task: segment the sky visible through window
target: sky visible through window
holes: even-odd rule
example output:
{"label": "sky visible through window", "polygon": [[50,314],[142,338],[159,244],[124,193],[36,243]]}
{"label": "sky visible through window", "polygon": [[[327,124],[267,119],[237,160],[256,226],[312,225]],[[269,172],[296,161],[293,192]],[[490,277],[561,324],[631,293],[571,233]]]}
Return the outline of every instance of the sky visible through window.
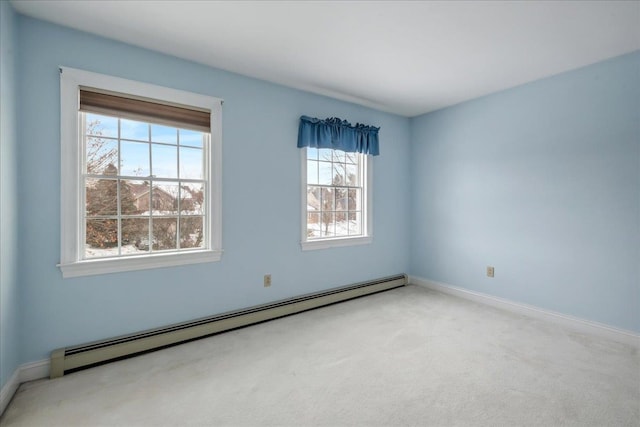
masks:
{"label": "sky visible through window", "polygon": [[[124,119],[121,119],[120,128],[121,145],[120,150],[120,166],[119,174],[127,176],[174,178],[178,178],[178,153],[180,160],[180,178],[187,179],[202,179],[202,164],[203,132],[180,129],[178,150],[178,128]],[[105,150],[112,149],[117,151],[118,137],[118,118],[94,114],[86,114],[86,121],[88,125],[95,123],[95,133],[105,140]],[[153,164],[153,171],[151,171],[151,157]]]}

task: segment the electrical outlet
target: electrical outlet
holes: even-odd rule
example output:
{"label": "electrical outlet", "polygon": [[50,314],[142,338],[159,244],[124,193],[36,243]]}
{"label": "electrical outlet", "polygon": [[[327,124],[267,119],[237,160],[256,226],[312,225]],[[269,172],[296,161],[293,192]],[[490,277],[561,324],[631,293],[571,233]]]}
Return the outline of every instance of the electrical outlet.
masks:
{"label": "electrical outlet", "polygon": [[487,276],[493,278],[494,276],[494,267],[492,266],[487,266],[487,268],[486,272]]}
{"label": "electrical outlet", "polygon": [[264,277],[264,287],[270,287],[271,285],[271,274],[265,274]]}

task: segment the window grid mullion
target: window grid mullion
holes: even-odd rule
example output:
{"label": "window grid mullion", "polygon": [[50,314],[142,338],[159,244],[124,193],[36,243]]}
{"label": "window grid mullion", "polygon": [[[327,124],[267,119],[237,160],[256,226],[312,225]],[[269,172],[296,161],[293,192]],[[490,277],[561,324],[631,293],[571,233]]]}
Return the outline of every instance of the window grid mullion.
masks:
{"label": "window grid mullion", "polygon": [[309,184],[306,186],[311,187],[327,188],[346,189],[361,189],[364,187],[358,186],[333,185],[313,184]]}
{"label": "window grid mullion", "polygon": [[149,124],[148,141],[149,166],[150,176],[149,208],[148,237],[148,247],[149,253],[153,253],[153,234],[154,218],[153,214],[154,206],[154,199],[153,195],[155,186],[155,180],[153,168],[153,164],[152,147],[150,133],[150,126]]}
{"label": "window grid mullion", "polygon": [[177,168],[178,188],[178,192],[177,209],[178,215],[176,223],[176,249],[180,250],[180,227],[181,201],[182,197],[181,196],[182,186],[180,164],[180,133],[178,129],[176,129],[176,133],[177,147],[176,146],[177,154]]}
{"label": "window grid mullion", "polygon": [[[209,176],[209,167],[213,167],[207,161],[210,151],[210,136],[202,135],[202,145],[203,149],[202,164],[203,176]],[[205,215],[210,215],[208,207],[210,202],[209,198],[207,196],[209,193],[209,188],[210,182],[206,182],[202,187],[204,192],[203,195],[203,201],[202,210]],[[206,226],[206,222],[203,220],[201,224],[203,238],[209,241],[210,237],[211,230]]]}
{"label": "window grid mullion", "polygon": [[[87,214],[86,205],[86,192],[87,180],[86,176],[87,172],[86,157],[86,148],[87,140],[86,136],[83,136],[82,141],[82,145],[80,149],[82,161],[80,171],[83,177],[82,182],[83,186],[80,192],[80,204],[79,209],[81,209],[81,213],[80,218],[83,218],[79,235],[81,242],[78,242],[79,246],[78,247],[83,249],[76,251],[76,259],[84,259],[86,256],[86,240],[87,242],[86,231]],[[80,126],[82,126],[82,134],[85,135],[86,125],[86,119],[85,114],[78,113],[80,118]]]}
{"label": "window grid mullion", "polygon": [[[121,209],[120,190],[121,180],[117,178],[116,182],[117,206],[117,217],[116,221],[117,227],[118,253],[120,257],[122,254],[121,241],[122,243],[121,232]],[[118,126],[117,155],[117,175],[119,175],[122,163],[121,154],[121,121],[122,120],[118,119]]]}
{"label": "window grid mullion", "polygon": [[[86,178],[103,179],[112,179],[135,180],[147,180],[151,176],[141,176],[119,175],[114,175],[86,174]],[[202,179],[189,179],[167,178],[163,178],[153,177],[153,180],[160,182],[175,182],[179,180],[182,183],[203,183],[206,181]]]}

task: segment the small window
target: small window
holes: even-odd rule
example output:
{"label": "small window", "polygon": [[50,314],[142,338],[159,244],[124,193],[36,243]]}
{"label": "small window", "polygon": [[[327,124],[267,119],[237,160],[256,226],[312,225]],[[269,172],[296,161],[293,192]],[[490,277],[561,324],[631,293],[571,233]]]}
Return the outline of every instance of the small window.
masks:
{"label": "small window", "polygon": [[220,217],[220,100],[204,96],[66,68],[61,70],[61,138],[63,156],[62,175],[62,261],[60,266],[65,277],[161,267],[220,260]]}
{"label": "small window", "polygon": [[371,239],[370,178],[370,163],[366,155],[359,153],[353,153],[330,149],[307,148],[303,149],[303,187],[305,191],[303,199],[303,227],[302,246],[304,250],[369,243]]}

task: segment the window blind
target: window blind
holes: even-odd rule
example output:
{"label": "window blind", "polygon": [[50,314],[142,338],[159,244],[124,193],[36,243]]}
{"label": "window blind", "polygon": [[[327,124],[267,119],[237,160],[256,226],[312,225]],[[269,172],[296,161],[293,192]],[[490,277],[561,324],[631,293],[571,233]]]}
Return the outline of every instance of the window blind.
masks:
{"label": "window blind", "polygon": [[179,105],[169,104],[152,99],[134,98],[126,95],[115,93],[109,93],[89,88],[80,88],[80,111],[101,114],[114,115],[135,120],[140,120],[205,132],[211,132],[210,125],[210,111]]}

